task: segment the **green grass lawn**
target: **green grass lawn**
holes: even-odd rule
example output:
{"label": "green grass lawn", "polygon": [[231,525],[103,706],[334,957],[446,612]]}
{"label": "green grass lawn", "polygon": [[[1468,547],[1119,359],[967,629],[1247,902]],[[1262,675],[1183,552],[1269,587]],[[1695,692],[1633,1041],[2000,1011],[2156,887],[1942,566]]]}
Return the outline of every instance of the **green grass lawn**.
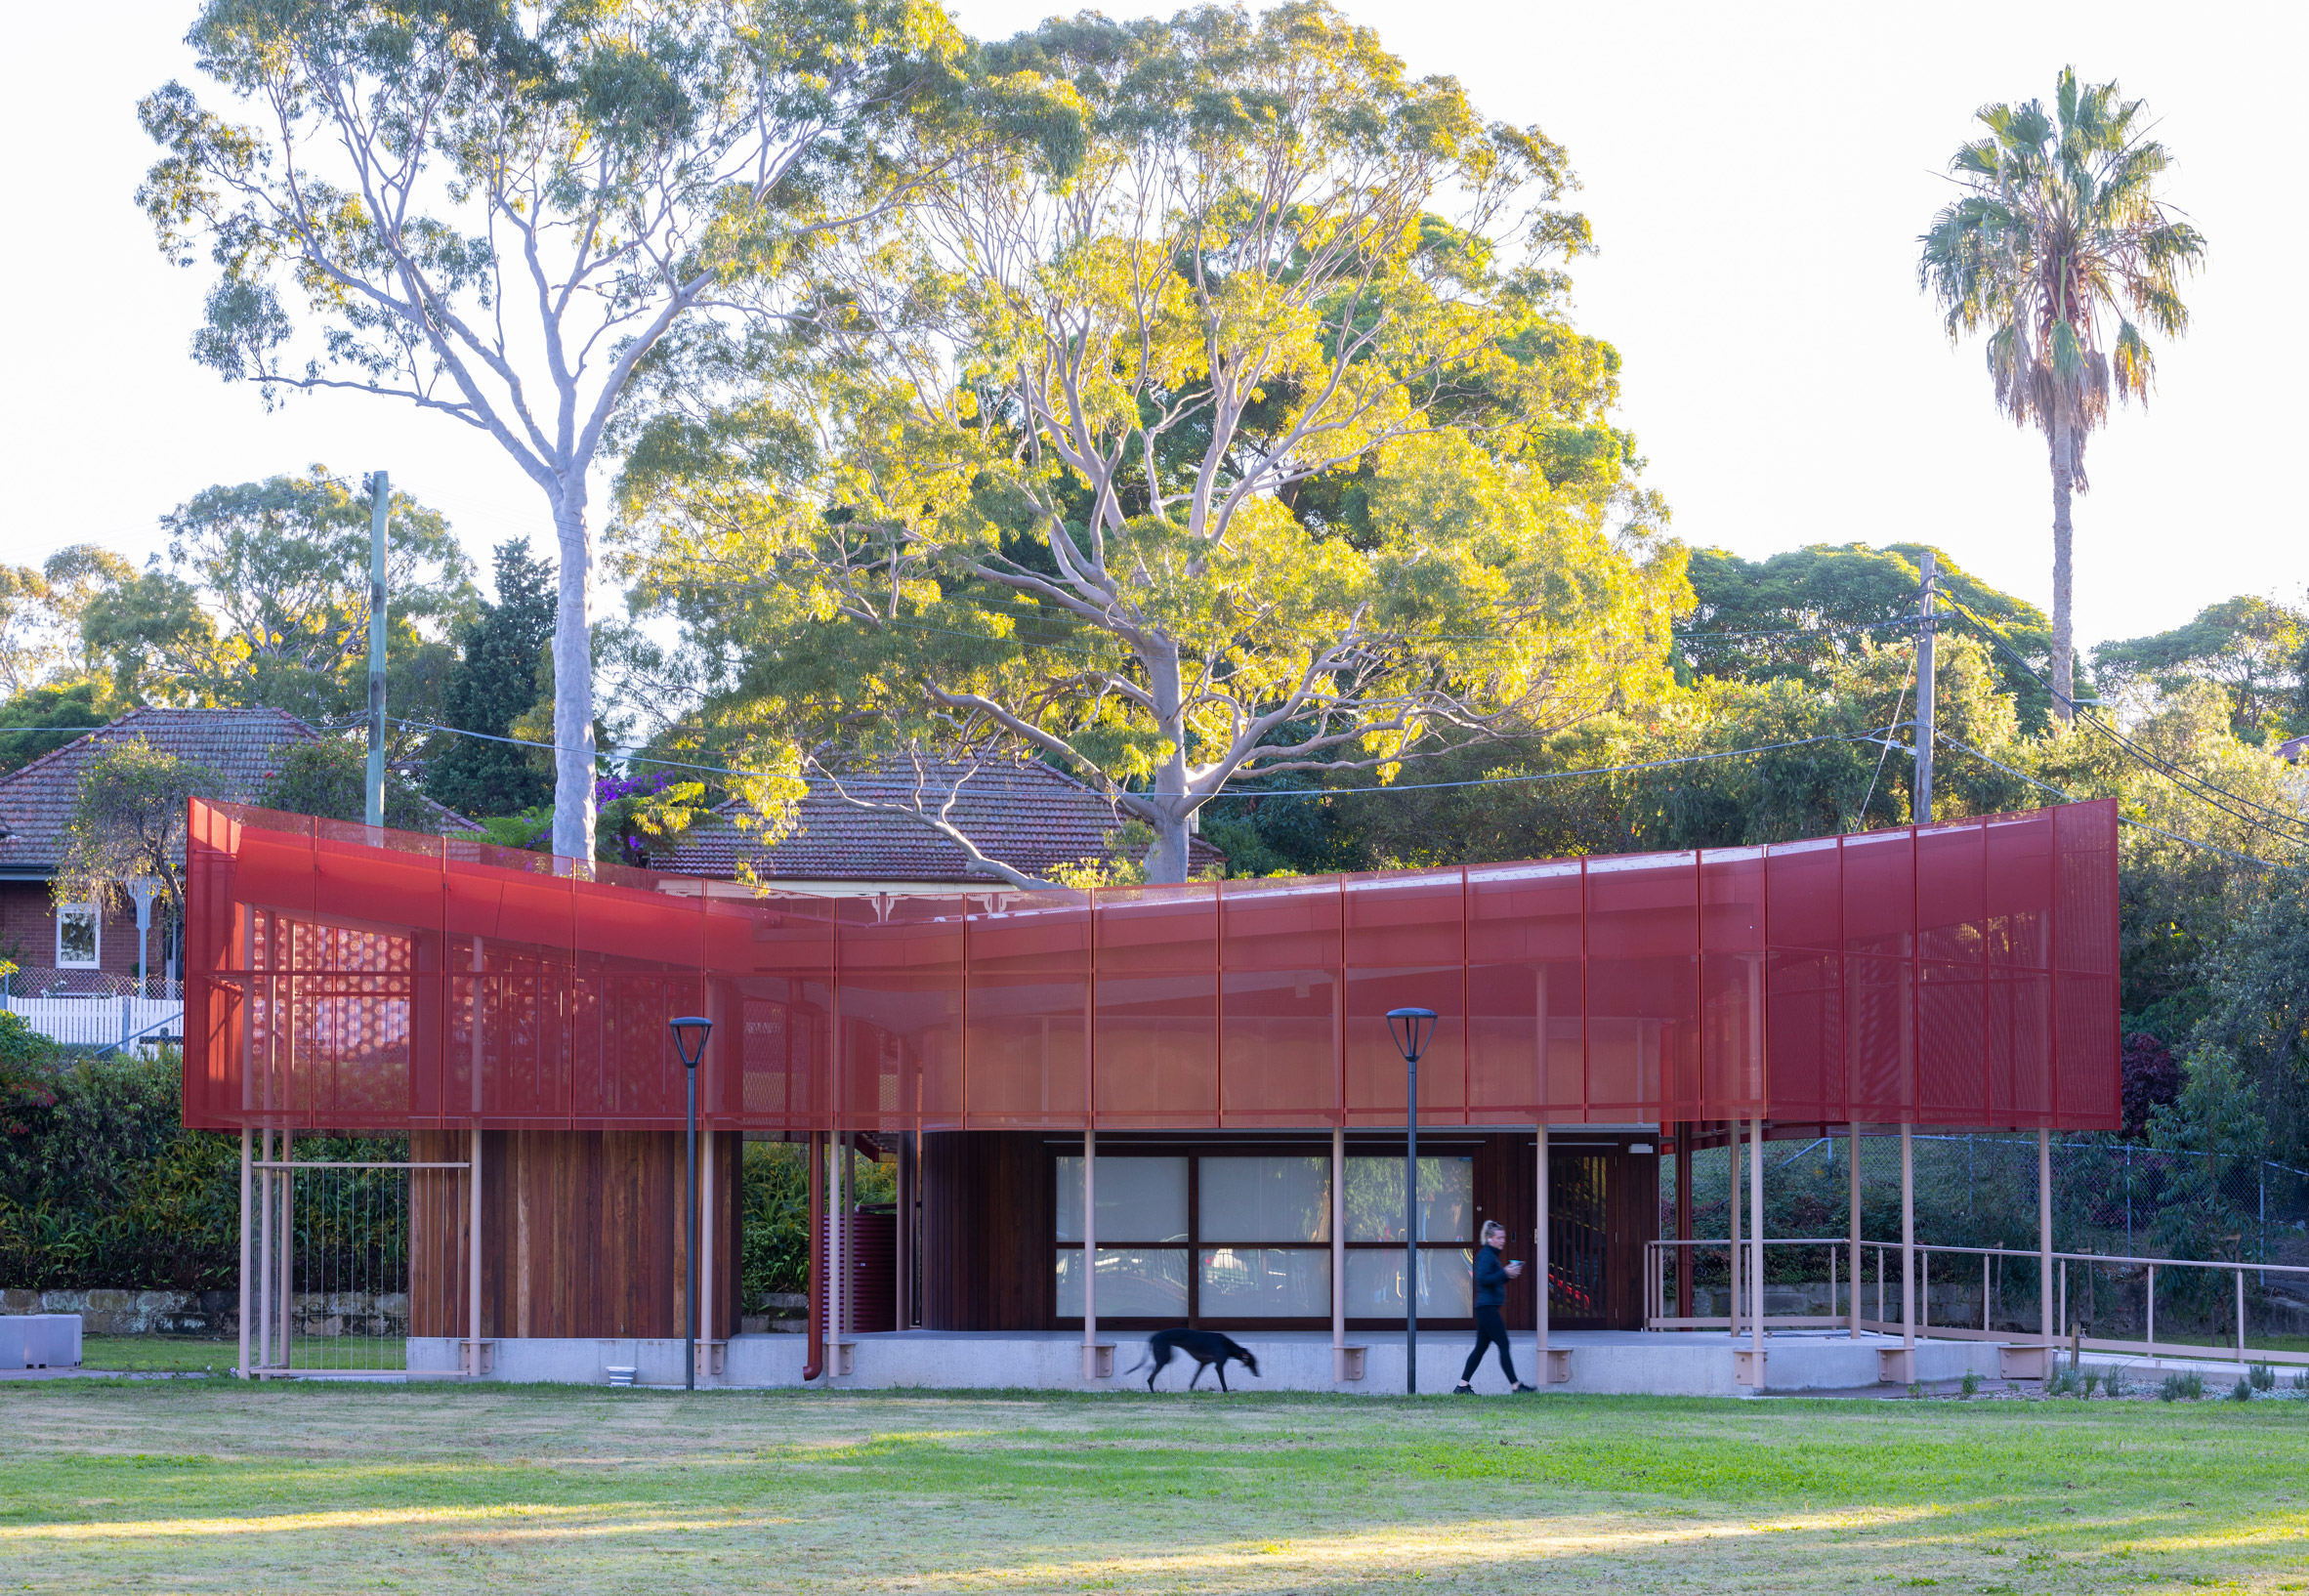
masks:
{"label": "green grass lawn", "polygon": [[122,1336],[86,1335],[83,1339],[82,1358],[85,1368],[113,1370],[229,1373],[238,1361],[238,1342],[200,1337],[143,1334]]}
{"label": "green grass lawn", "polygon": [[0,1383],[0,1589],[228,1591],[875,1592],[1846,1591],[1929,1586],[1973,1593],[2309,1589],[2309,1403],[1733,1402],[1580,1398],[1465,1399],[612,1392],[602,1389],[246,1385],[220,1381]]}
{"label": "green grass lawn", "polygon": [[[154,1371],[230,1374],[240,1357],[236,1340],[147,1334],[120,1336],[88,1335],[83,1338],[83,1367],[94,1369],[142,1372]],[[399,1337],[299,1337],[292,1348],[293,1365],[299,1368],[371,1370],[399,1370],[405,1366],[405,1339]]]}

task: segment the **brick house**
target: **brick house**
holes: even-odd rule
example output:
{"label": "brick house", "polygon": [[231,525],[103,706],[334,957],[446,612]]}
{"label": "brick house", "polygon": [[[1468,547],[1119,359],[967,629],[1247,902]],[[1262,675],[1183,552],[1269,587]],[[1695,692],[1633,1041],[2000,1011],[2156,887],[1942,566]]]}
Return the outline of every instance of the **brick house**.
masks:
{"label": "brick house", "polygon": [[[62,838],[87,763],[109,745],[141,739],[155,749],[210,767],[225,777],[219,798],[253,803],[291,746],[323,739],[326,735],[287,712],[271,708],[143,708],[132,710],[114,722],[0,777],[0,955],[16,963],[46,989],[68,992],[125,990],[138,974],[139,939],[133,911],[110,909],[100,915],[92,904],[55,905],[49,885],[62,850]],[[177,976],[176,928],[154,919],[149,956],[155,973]],[[446,809],[439,810],[442,829],[478,832],[480,828]]]}

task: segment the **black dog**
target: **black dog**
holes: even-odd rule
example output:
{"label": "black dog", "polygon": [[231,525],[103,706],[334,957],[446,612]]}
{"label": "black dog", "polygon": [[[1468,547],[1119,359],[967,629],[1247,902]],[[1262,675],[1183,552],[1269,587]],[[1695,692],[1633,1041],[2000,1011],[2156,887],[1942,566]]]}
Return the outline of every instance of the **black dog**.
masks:
{"label": "black dog", "polygon": [[1228,1390],[1225,1369],[1230,1359],[1242,1365],[1253,1377],[1261,1374],[1255,1355],[1229,1337],[1216,1331],[1181,1328],[1159,1330],[1148,1338],[1149,1360],[1127,1371],[1133,1374],[1152,1364],[1147,1380],[1152,1393],[1155,1378],[1177,1353],[1193,1358],[1197,1364],[1187,1389],[1192,1390],[1205,1368],[1216,1364],[1222,1391]]}

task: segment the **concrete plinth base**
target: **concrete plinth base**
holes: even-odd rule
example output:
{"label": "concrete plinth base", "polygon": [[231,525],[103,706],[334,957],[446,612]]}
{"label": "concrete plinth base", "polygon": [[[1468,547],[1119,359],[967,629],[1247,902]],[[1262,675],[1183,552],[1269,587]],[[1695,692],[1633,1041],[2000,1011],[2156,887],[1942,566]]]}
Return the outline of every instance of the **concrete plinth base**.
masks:
{"label": "concrete plinth base", "polygon": [[[636,1385],[682,1386],[685,1343],[681,1338],[535,1338],[502,1337],[489,1340],[484,1378],[517,1383],[609,1384],[611,1366],[634,1367]],[[407,1370],[413,1376],[454,1376],[463,1374],[462,1339],[446,1337],[410,1338],[406,1341]],[[765,1335],[748,1340],[801,1342],[803,1337]],[[801,1359],[794,1361],[793,1384],[798,1380]]]}
{"label": "concrete plinth base", "polygon": [[[1746,1381],[1749,1344],[1712,1333],[1558,1332],[1552,1336],[1544,1381],[1529,1336],[1516,1337],[1517,1373],[1549,1392],[1723,1397],[1859,1388],[1878,1384],[1885,1363],[1900,1361],[1899,1342],[1882,1337],[1786,1333],[1767,1337],[1761,1388]],[[1086,1378],[1081,1339],[1066,1332],[912,1332],[855,1335],[811,1387],[820,1389],[937,1389],[1145,1390],[1144,1341],[1117,1335],[1107,1376]],[[1404,1393],[1405,1355],[1401,1339],[1370,1338],[1361,1346],[1360,1378],[1347,1377],[1326,1334],[1319,1332],[1236,1332],[1236,1338],[1259,1360],[1259,1375],[1230,1365],[1229,1386],[1245,1391],[1328,1391],[1387,1397]],[[681,1386],[683,1343],[679,1340],[499,1338],[489,1378],[508,1381],[608,1384],[611,1366],[635,1366],[640,1386]],[[808,1345],[804,1336],[773,1333],[732,1337],[717,1376],[700,1383],[721,1389],[799,1386]],[[1907,1378],[1932,1382],[1998,1376],[2002,1343],[1921,1339]],[[1459,1335],[1422,1335],[1417,1349],[1420,1393],[1448,1393],[1457,1380],[1469,1343]],[[410,1339],[410,1373],[449,1373],[459,1366],[455,1339]],[[1181,1391],[1195,1372],[1193,1362],[1176,1358],[1154,1382],[1156,1391]],[[1478,1391],[1495,1394],[1506,1387],[1494,1356],[1475,1375]],[[1218,1382],[1205,1370],[1197,1389],[1216,1391]]]}

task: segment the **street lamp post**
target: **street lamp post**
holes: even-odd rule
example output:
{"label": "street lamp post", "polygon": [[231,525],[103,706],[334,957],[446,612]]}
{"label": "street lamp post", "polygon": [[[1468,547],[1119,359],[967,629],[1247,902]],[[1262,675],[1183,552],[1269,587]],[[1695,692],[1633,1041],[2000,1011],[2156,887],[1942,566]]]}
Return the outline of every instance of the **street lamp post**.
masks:
{"label": "street lamp post", "polygon": [[1405,1270],[1404,1290],[1406,1301],[1406,1393],[1416,1394],[1417,1271],[1417,1063],[1433,1034],[1438,1018],[1435,1011],[1423,1008],[1400,1008],[1387,1013],[1390,1030],[1406,1064],[1406,1113]]}
{"label": "street lamp post", "polygon": [[692,1016],[672,1019],[669,1023],[687,1076],[687,1140],[685,1165],[686,1211],[685,1232],[687,1264],[685,1390],[695,1390],[695,1352],[698,1327],[699,1260],[698,1251],[699,1213],[696,1169],[697,1112],[696,1071],[712,1027],[711,1019]]}

